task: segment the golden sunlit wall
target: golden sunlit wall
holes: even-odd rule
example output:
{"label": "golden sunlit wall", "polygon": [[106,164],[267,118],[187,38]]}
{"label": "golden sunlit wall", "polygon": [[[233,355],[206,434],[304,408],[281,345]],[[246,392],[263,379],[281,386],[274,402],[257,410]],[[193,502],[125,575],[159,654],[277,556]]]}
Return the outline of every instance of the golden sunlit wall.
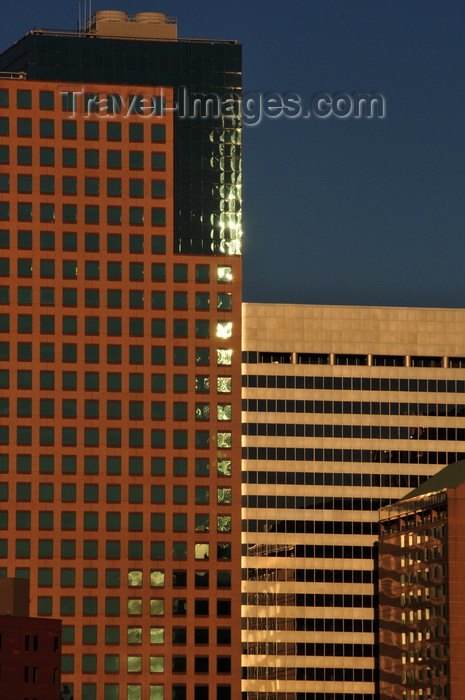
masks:
{"label": "golden sunlit wall", "polygon": [[463,310],[261,304],[243,304],[243,635],[244,697],[248,700],[374,700],[378,697],[376,548],[379,508],[399,498],[448,463],[465,457],[464,402],[465,335]]}

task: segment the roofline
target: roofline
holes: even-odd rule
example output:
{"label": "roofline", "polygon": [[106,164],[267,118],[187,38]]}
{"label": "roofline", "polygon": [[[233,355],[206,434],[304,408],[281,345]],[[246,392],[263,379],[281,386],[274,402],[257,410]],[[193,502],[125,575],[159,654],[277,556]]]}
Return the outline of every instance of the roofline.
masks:
{"label": "roofline", "polygon": [[447,496],[448,486],[443,489],[423,494],[408,500],[400,500],[388,506],[383,507],[379,511],[379,521],[381,522],[397,518],[402,515],[415,512],[439,505],[447,501]]}
{"label": "roofline", "polygon": [[12,46],[28,36],[33,35],[46,35],[62,37],[92,38],[126,40],[166,42],[169,43],[189,43],[212,44],[224,44],[237,45],[239,41],[231,39],[216,39],[172,38],[155,38],[139,37],[117,36],[104,36],[95,32],[40,28],[34,28],[28,32],[25,36],[15,42]]}
{"label": "roofline", "polygon": [[323,309],[362,309],[360,310],[373,309],[407,311],[452,311],[465,312],[464,306],[456,307],[446,307],[414,306],[403,306],[359,304],[332,304],[318,303],[314,304],[310,303],[292,302],[277,302],[255,301],[250,301],[242,300],[242,306],[251,307],[276,307],[281,308],[290,307]]}

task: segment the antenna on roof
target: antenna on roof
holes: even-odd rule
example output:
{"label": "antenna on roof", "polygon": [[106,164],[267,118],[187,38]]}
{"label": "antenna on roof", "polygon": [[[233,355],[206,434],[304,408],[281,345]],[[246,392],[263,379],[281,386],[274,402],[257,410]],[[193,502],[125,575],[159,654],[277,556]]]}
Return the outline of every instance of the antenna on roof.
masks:
{"label": "antenna on roof", "polygon": [[83,0],[83,3],[81,3],[81,0],[78,0],[78,33],[85,33],[86,13],[86,0]]}
{"label": "antenna on roof", "polygon": [[92,0],[89,0],[89,4],[87,7],[87,0],[78,0],[78,32],[84,34],[90,29],[90,22],[92,15]]}

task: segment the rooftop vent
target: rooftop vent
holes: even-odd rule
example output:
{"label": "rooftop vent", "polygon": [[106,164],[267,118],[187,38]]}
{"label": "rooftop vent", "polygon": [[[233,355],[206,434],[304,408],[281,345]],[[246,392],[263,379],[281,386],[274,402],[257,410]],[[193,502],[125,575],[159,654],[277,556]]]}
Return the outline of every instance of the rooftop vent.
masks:
{"label": "rooftop vent", "polygon": [[109,10],[95,12],[94,19],[97,22],[103,21],[107,22],[111,21],[116,22],[124,22],[128,21],[128,17],[127,13],[123,11]]}
{"label": "rooftop vent", "polygon": [[136,38],[153,40],[158,39],[177,40],[177,27],[176,18],[170,17],[163,13],[155,12],[141,12],[132,16],[123,11],[111,10],[103,10],[95,13],[87,24],[86,30],[99,36],[103,37],[126,38]]}
{"label": "rooftop vent", "polygon": [[134,22],[149,23],[166,24],[167,20],[167,15],[163,13],[153,12],[142,12],[134,14]]}

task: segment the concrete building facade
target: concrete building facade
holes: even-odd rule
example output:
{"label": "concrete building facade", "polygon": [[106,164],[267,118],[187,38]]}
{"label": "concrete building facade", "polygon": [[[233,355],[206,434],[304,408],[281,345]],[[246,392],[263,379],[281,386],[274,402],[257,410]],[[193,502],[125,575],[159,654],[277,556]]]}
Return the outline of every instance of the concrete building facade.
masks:
{"label": "concrete building facade", "polygon": [[378,509],[397,500],[448,463],[465,458],[465,310],[365,307],[243,304],[243,697],[249,700],[373,700],[378,697],[377,598],[377,554]]}

